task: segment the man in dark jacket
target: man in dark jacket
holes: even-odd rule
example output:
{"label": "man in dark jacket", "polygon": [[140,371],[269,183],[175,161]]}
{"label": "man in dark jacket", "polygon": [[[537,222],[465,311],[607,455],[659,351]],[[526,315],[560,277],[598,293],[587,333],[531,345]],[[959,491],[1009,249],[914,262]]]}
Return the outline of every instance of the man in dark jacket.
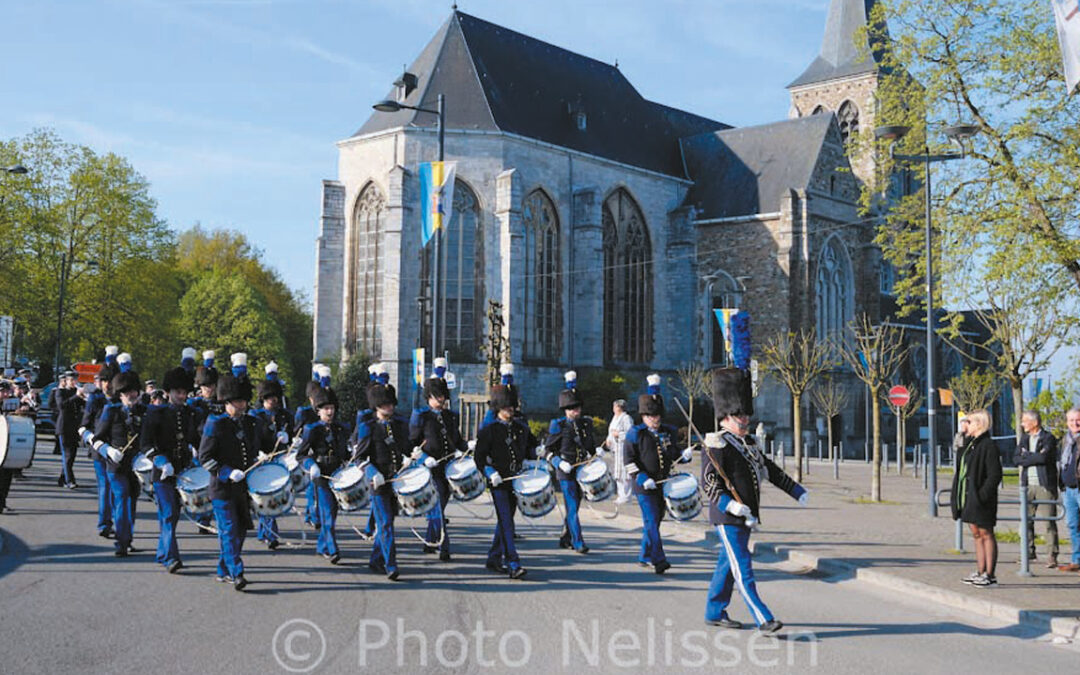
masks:
{"label": "man in dark jacket", "polygon": [[79,438],[78,429],[82,418],[84,399],[79,396],[76,386],[76,375],[72,370],[62,374],[61,381],[66,383],[66,389],[58,389],[53,403],[59,407],[55,411],[55,431],[63,456],[63,462],[58,484],[73,490],[78,487],[74,474],[74,466]]}
{"label": "man in dark jacket", "polygon": [[[1014,456],[1014,462],[1020,469],[1020,484],[1026,488],[1028,504],[1027,538],[1030,560],[1036,560],[1035,531],[1035,517],[1056,518],[1056,504],[1035,504],[1035,501],[1056,501],[1058,496],[1057,455],[1057,439],[1048,431],[1041,427],[1041,416],[1037,411],[1027,410],[1022,414],[1021,425],[1024,430]],[[1059,549],[1059,541],[1056,520],[1045,520],[1047,568],[1056,568]]]}

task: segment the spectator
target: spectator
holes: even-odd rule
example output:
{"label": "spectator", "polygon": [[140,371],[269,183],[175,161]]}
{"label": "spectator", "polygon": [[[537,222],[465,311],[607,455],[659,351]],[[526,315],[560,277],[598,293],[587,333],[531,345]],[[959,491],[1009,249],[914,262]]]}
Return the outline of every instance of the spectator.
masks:
{"label": "spectator", "polygon": [[1057,457],[1057,439],[1048,431],[1041,427],[1041,416],[1037,411],[1027,410],[1022,414],[1021,423],[1023,432],[1013,460],[1020,469],[1020,485],[1024,486],[1029,504],[1027,530],[1028,552],[1031,560],[1036,560],[1035,529],[1035,515],[1052,519],[1045,522],[1046,538],[1047,568],[1056,568],[1059,549],[1059,541],[1057,528],[1055,504],[1034,504],[1035,500],[1044,501],[1056,501],[1058,496]]}
{"label": "spectator", "polygon": [[953,478],[951,506],[953,517],[969,524],[975,542],[977,571],[962,580],[979,588],[986,588],[998,585],[995,574],[998,550],[994,529],[996,523],[998,487],[1002,478],[1002,470],[999,452],[990,436],[990,417],[986,410],[976,410],[966,416],[966,435],[968,440],[958,457],[957,468]]}
{"label": "spectator", "polygon": [[1080,407],[1074,407],[1067,412],[1067,430],[1063,440],[1058,464],[1059,476],[1059,485],[1063,490],[1063,504],[1066,522],[1070,532],[1071,559],[1068,564],[1058,566],[1059,571],[1068,572],[1080,571],[1080,493],[1077,474],[1080,437]]}
{"label": "spectator", "polygon": [[626,402],[622,398],[613,402],[613,417],[608,428],[608,434],[604,444],[613,454],[613,476],[617,485],[617,493],[616,504],[622,504],[629,501],[632,489],[631,480],[626,468],[625,439],[626,434],[633,425],[632,417],[626,413]]}

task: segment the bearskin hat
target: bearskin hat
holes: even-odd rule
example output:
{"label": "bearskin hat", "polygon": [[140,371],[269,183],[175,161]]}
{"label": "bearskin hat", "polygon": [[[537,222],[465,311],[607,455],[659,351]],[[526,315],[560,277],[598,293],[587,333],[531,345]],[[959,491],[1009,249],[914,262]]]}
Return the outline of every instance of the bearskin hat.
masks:
{"label": "bearskin hat", "polygon": [[712,392],[714,412],[717,419],[722,419],[728,416],[752,416],[754,412],[751,382],[749,371],[736,368],[722,368],[712,371]]}
{"label": "bearskin hat", "polygon": [[115,374],[111,381],[111,390],[113,394],[118,394],[128,391],[142,391],[142,383],[137,373],[133,371],[127,371]]}
{"label": "bearskin hat", "polygon": [[638,397],[638,413],[641,415],[652,415],[663,416],[665,411],[663,397],[659,394],[643,394]]}
{"label": "bearskin hat", "polygon": [[246,401],[251,399],[251,383],[243,378],[236,377],[230,373],[226,373],[219,378],[217,384],[217,400],[227,402],[241,399]]}
{"label": "bearskin hat", "polygon": [[398,402],[396,394],[391,387],[379,384],[375,384],[367,389],[367,397],[369,405],[373,410],[385,405],[392,405],[396,406]]}
{"label": "bearskin hat", "polygon": [[194,384],[194,376],[181,366],[166,371],[163,381],[163,387],[165,391],[170,391],[176,389],[181,389],[188,392],[192,391]]}
{"label": "bearskin hat", "polygon": [[198,386],[215,386],[218,381],[218,371],[214,367],[200,366],[196,368],[195,383]]}
{"label": "bearskin hat", "polygon": [[338,406],[338,397],[331,387],[320,388],[312,397],[312,407],[316,410],[324,406],[329,405]]}
{"label": "bearskin hat", "polygon": [[449,389],[446,380],[438,377],[432,376],[425,381],[424,386],[424,396],[425,400],[434,396],[441,397],[445,399],[449,399],[450,395]]}
{"label": "bearskin hat", "polygon": [[491,397],[489,403],[492,410],[497,411],[506,408],[517,408],[518,404],[518,396],[516,390],[512,386],[506,385],[494,385],[491,390]]}
{"label": "bearskin hat", "polygon": [[282,386],[278,380],[263,380],[258,383],[258,397],[261,401],[266,398],[275,396],[281,398],[283,394]]}

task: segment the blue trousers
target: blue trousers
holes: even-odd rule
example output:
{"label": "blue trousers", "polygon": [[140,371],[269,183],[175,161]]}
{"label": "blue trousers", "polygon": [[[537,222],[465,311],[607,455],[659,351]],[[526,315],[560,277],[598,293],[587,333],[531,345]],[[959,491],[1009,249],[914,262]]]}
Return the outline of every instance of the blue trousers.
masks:
{"label": "blue trousers", "polygon": [[372,496],[372,510],[375,516],[376,526],[376,534],[369,563],[371,566],[384,568],[389,573],[397,570],[394,528],[394,503],[395,497],[380,491]]}
{"label": "blue trousers", "polygon": [[659,490],[653,493],[644,493],[637,495],[643,522],[643,530],[639,558],[639,562],[656,565],[666,560],[659,529],[666,511],[663,495]]}
{"label": "blue trousers", "polygon": [[319,522],[320,526],[316,549],[316,553],[320,554],[333,555],[339,553],[335,529],[339,505],[326,479],[319,479],[316,490]]}
{"label": "blue trousers", "polygon": [[257,540],[269,543],[278,540],[279,529],[275,517],[259,516],[257,528]]}
{"label": "blue trousers", "polygon": [[111,492],[113,525],[116,536],[116,549],[125,551],[130,545],[133,537],[134,507],[135,501],[132,497],[132,483],[133,473],[121,471],[108,471],[108,482]]}
{"label": "blue trousers", "polygon": [[511,489],[492,488],[491,495],[495,508],[497,520],[493,541],[488,553],[487,562],[491,564],[505,564],[512,570],[521,567],[519,558],[514,541],[514,517],[517,505],[515,497]]}
{"label": "blue trousers", "polygon": [[566,506],[566,516],[565,523],[571,538],[571,545],[575,550],[579,550],[585,546],[578,514],[581,500],[580,487],[575,479],[560,480],[560,485],[563,493]]}
{"label": "blue trousers", "polygon": [[754,619],[755,623],[759,626],[773,619],[773,615],[758,595],[754,578],[749,547],[750,528],[740,525],[716,525],[722,546],[718,555],[717,564],[710,583],[705,614],[706,621],[716,621],[727,616],[726,610],[729,604],[733,588],[736,584]]}
{"label": "blue trousers", "polygon": [[318,509],[315,484],[315,481],[310,481],[305,489],[306,502],[305,519],[305,523],[312,525],[317,528],[320,526],[318,513]]}
{"label": "blue trousers", "polygon": [[439,549],[440,553],[449,553],[450,545],[450,538],[445,529],[445,510],[450,494],[448,483],[443,471],[432,471],[432,481],[438,495],[439,507],[434,509],[427,514],[428,526],[426,536],[428,542],[438,542],[441,534],[442,537]]}
{"label": "blue trousers", "polygon": [[174,484],[163,481],[157,481],[153,483],[156,499],[160,532],[156,555],[156,561],[165,566],[180,560],[176,535],[176,526],[180,516],[181,507],[178,493]]}
{"label": "blue trousers", "polygon": [[244,574],[244,570],[241,554],[246,531],[241,527],[236,505],[232,500],[222,499],[213,499],[212,504],[218,531],[220,554],[217,569],[217,576],[236,578]]}
{"label": "blue trousers", "polygon": [[1070,533],[1071,555],[1071,562],[1074,564],[1080,564],[1080,488],[1072,488],[1066,487],[1063,492],[1062,496],[1066,522]]}
{"label": "blue trousers", "polygon": [[365,526],[362,530],[363,533],[370,536],[375,532],[375,516],[374,509],[369,510],[369,517]]}
{"label": "blue trousers", "polygon": [[111,530],[113,525],[111,492],[105,460],[99,457],[93,460],[96,481],[98,500],[98,518],[97,529],[99,533]]}

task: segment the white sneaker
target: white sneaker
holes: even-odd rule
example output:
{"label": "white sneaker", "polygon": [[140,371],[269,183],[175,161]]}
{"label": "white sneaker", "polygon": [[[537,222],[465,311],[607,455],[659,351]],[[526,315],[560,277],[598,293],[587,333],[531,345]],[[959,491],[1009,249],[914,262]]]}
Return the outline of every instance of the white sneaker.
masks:
{"label": "white sneaker", "polygon": [[629,502],[629,498],[628,497],[620,496],[615,500],[615,504],[625,504]]}
{"label": "white sneaker", "polygon": [[982,573],[976,572],[962,578],[962,582],[967,584],[974,585],[985,576]]}

